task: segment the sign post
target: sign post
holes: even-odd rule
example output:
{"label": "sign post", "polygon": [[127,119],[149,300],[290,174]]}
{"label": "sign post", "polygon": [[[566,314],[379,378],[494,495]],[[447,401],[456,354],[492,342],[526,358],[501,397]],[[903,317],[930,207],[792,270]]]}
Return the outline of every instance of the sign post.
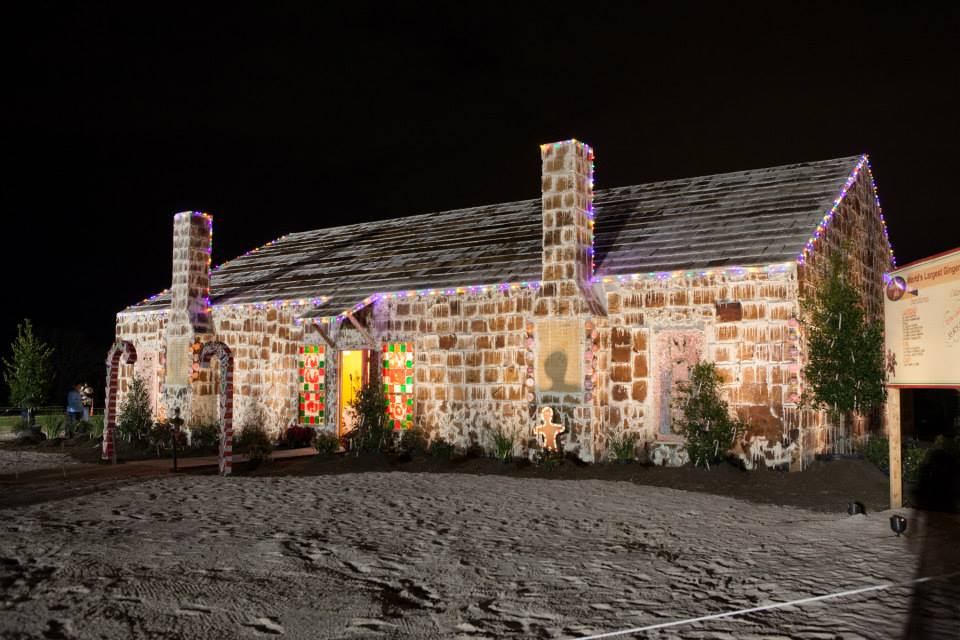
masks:
{"label": "sign post", "polygon": [[902,480],[900,398],[900,388],[960,388],[960,276],[960,248],[952,250],[911,263],[884,275],[885,290],[884,303],[886,366],[888,376],[886,420],[889,443],[890,490],[891,509],[902,507]]}
{"label": "sign post", "polygon": [[886,421],[889,444],[889,469],[890,507],[894,509],[902,507],[902,476],[901,443],[900,396],[900,389],[896,387],[889,387],[886,404]]}

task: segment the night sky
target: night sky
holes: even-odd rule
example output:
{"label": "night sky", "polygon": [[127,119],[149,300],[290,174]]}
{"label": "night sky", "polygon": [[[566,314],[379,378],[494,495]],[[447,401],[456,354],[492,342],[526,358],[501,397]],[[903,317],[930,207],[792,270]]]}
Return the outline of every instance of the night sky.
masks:
{"label": "night sky", "polygon": [[596,148],[597,188],[870,153],[896,255],[901,264],[960,245],[954,155],[960,146],[957,97],[960,93],[960,11],[861,3],[622,3],[448,3],[438,6],[348,3],[260,3],[259,9],[226,4],[218,8],[168,4],[31,3],[28,14],[6,15],[2,142],[6,164],[2,187],[5,281],[0,343],[4,355],[18,319],[29,316],[44,332],[68,326],[84,333],[104,354],[112,338],[115,312],[169,285],[173,212],[194,208],[214,215],[214,264],[288,232],[539,196],[539,143],[576,137]]}

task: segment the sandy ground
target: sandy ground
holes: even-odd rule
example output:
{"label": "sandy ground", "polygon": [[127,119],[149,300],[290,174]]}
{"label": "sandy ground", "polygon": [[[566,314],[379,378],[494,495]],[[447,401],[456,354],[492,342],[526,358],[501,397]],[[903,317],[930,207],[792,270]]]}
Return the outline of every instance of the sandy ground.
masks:
{"label": "sandy ground", "polygon": [[[576,637],[896,581],[947,570],[938,551],[956,546],[958,528],[955,516],[939,521],[909,511],[909,535],[898,539],[889,531],[886,512],[852,517],[745,502],[720,496],[598,480],[558,481],[458,474],[368,473],[294,478],[183,476],[151,479],[89,495],[0,511],[0,637],[108,638],[169,637],[423,638]],[[926,637],[958,637],[960,580],[925,582],[921,600],[910,600],[918,589],[908,585],[823,602],[668,628],[642,637],[722,638],[900,638],[912,616],[934,628]]]}

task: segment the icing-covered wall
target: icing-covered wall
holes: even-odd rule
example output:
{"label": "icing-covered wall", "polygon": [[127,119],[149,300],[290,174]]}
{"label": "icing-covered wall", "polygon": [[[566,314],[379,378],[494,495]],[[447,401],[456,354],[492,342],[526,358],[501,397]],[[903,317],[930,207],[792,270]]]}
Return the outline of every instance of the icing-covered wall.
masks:
{"label": "icing-covered wall", "polygon": [[[822,414],[798,407],[802,391],[803,340],[800,324],[800,292],[814,285],[819,266],[829,251],[848,250],[853,257],[855,277],[870,313],[879,319],[883,272],[888,266],[888,247],[868,171],[861,171],[814,250],[802,261],[651,277],[613,276],[593,283],[593,151],[574,140],[542,146],[542,280],[532,286],[473,287],[448,294],[382,296],[352,317],[317,326],[297,320],[307,308],[272,303],[210,306],[208,285],[212,218],[189,211],[175,217],[172,310],[128,311],[117,315],[117,338],[131,341],[140,355],[137,374],[147,380],[159,417],[179,406],[189,425],[218,421],[217,369],[198,369],[199,344],[216,340],[228,345],[234,357],[234,412],[237,428],[258,422],[274,433],[299,420],[299,348],[310,343],[324,346],[325,428],[338,432],[340,351],[370,348],[370,367],[377,372],[384,343],[403,343],[412,347],[414,424],[432,437],[442,437],[463,448],[475,445],[490,449],[497,430],[515,435],[519,456],[537,447],[534,431],[540,407],[550,406],[564,429],[563,448],[590,462],[607,456],[611,439],[628,433],[638,436],[638,453],[659,464],[685,463],[682,438],[673,431],[675,389],[699,360],[715,362],[723,381],[722,392],[732,409],[750,425],[736,451],[748,466],[763,465],[799,469],[817,453],[842,449],[858,434],[827,423]],[[128,392],[133,366],[120,371],[120,396]]]}

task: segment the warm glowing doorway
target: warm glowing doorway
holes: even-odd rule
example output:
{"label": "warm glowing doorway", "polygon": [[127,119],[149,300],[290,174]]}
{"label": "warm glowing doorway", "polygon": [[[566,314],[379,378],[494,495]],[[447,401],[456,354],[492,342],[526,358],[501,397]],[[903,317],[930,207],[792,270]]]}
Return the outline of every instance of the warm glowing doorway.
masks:
{"label": "warm glowing doorway", "polygon": [[363,385],[369,381],[369,374],[371,350],[367,349],[345,350],[340,352],[339,385],[339,435],[344,435],[353,429],[356,419],[355,413],[351,406]]}

